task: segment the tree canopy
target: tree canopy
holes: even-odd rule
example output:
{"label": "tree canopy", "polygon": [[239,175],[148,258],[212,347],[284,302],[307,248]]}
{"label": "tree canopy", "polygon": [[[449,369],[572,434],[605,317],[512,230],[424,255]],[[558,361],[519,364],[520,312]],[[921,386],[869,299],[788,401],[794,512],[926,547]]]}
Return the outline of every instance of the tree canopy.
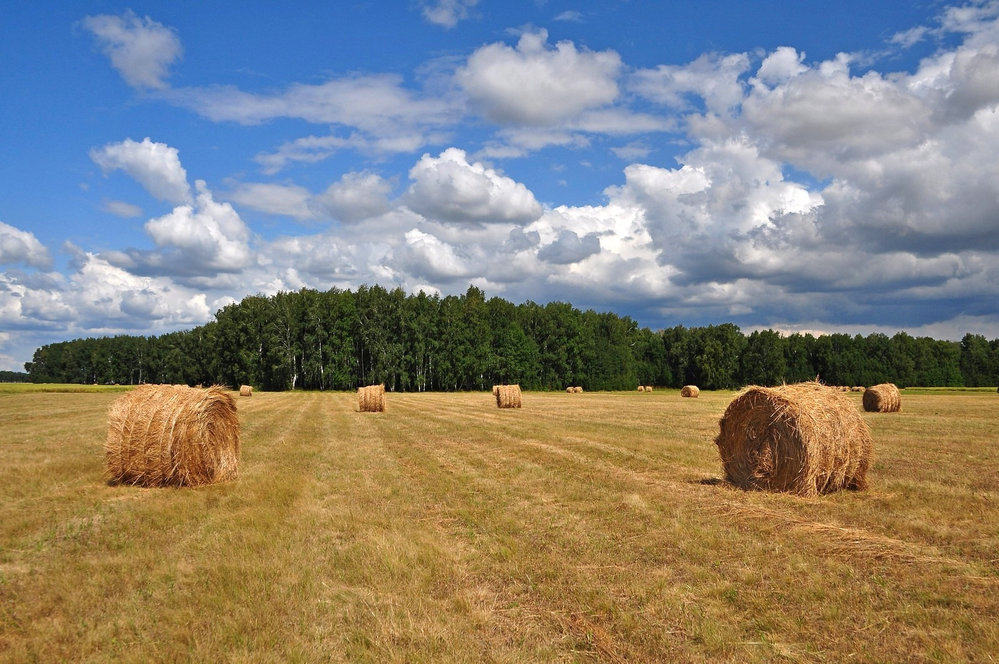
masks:
{"label": "tree canopy", "polygon": [[906,335],[782,335],[772,330],[756,330],[747,336],[733,323],[689,328],[678,326],[658,331],[641,328],[631,318],[607,312],[582,311],[565,302],[514,304],[470,286],[462,296],[406,295],[402,290],[363,286],[356,290],[280,292],[272,296],[254,295],[218,310],[213,321],[190,330],[149,337],[124,335],[66,341],[39,347],[25,367],[31,382],[126,384],[157,383],[252,385],[265,390],[346,390],[381,382],[391,391],[485,390],[498,383],[518,383],[527,390],[554,390],[577,384],[589,391],[632,389],[638,384],[671,387],[694,384],[704,389],[736,388],[748,384],[771,385],[814,379],[837,385],[868,385],[889,381],[901,386],[981,386],[999,384],[999,341],[968,333],[960,343]]}

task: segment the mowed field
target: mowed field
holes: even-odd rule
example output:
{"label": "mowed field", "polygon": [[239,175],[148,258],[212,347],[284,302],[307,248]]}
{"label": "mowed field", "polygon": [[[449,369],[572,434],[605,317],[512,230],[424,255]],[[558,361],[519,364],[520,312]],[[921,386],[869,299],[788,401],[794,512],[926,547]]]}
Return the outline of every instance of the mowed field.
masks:
{"label": "mowed field", "polygon": [[106,485],[102,478],[107,408],[119,393],[96,391],[68,393],[15,390],[0,392],[0,661],[423,662],[806,662],[997,661],[999,650],[999,398],[994,391],[904,390],[902,413],[864,415],[874,434],[876,457],[869,492],[841,492],[815,499],[742,491],[725,483],[713,439],[732,392],[703,392],[698,399],[681,399],[674,389],[645,393],[525,393],[520,410],[499,410],[489,393],[386,394],[386,413],[359,413],[354,393],[260,393],[237,399],[242,433],[240,478],[229,484],[192,489],[147,489]]}

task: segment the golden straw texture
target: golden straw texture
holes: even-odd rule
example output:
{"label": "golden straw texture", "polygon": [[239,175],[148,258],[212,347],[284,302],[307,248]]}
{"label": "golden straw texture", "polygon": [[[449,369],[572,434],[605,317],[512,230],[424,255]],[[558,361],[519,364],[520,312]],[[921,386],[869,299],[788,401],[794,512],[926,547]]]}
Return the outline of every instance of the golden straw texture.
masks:
{"label": "golden straw texture", "polygon": [[384,384],[379,384],[370,386],[358,388],[359,412],[385,412],[385,391]]}
{"label": "golden straw texture", "polygon": [[518,383],[514,385],[503,385],[495,386],[496,398],[498,408],[522,408],[522,400],[521,389]]}
{"label": "golden straw texture", "polygon": [[108,412],[108,431],[105,447],[105,475],[109,484],[129,484],[147,486],[194,486],[232,480],[237,477],[240,446],[239,433],[240,426],[234,399],[221,387],[215,386],[205,389],[165,385],[144,385],[126,394],[113,403]]}
{"label": "golden straw texture", "polygon": [[720,421],[720,431],[715,441],[719,451],[727,479],[742,488],[786,492],[807,496],[813,496],[845,488],[862,490],[868,487],[867,472],[873,459],[873,443],[869,428],[853,402],[838,390],[812,382],[770,388],[749,386],[731,402]]}
{"label": "golden straw texture", "polygon": [[886,383],[869,387],[864,393],[863,398],[863,406],[865,411],[872,412],[897,412],[901,410],[901,396],[897,386],[891,383]]}

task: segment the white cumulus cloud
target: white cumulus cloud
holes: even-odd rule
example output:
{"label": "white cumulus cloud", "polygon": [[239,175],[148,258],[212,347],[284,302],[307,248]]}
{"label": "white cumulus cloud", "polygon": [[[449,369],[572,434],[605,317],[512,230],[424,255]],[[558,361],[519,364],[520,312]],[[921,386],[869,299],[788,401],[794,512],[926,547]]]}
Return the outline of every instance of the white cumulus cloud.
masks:
{"label": "white cumulus cloud", "polygon": [[313,205],[332,218],[346,222],[353,222],[378,216],[391,210],[388,200],[391,189],[391,184],[376,174],[368,172],[352,172],[343,175],[340,180],[332,184],[320,195],[315,198]]}
{"label": "white cumulus cloud", "polygon": [[105,174],[120,169],[136,180],[155,198],[174,204],[191,202],[191,193],[187,178],[187,174],[181,163],[178,150],[166,144],[152,141],[147,136],[140,143],[129,139],[90,150],[90,157],[102,170]]}
{"label": "white cumulus cloud", "polygon": [[130,86],[157,89],[168,87],[165,79],[169,73],[168,68],[182,56],[182,46],[174,31],[148,17],[140,18],[130,10],[120,16],[108,15],[87,16],[81,24],[96,37],[102,51],[110,60],[112,65]]}
{"label": "white cumulus cloud", "polygon": [[620,56],[614,51],[595,52],[577,49],[571,41],[560,41],[552,49],[547,43],[547,30],[523,32],[515,49],[503,43],[494,43],[481,47],[470,56],[465,65],[456,72],[457,81],[485,116],[501,124],[552,125],[571,119],[586,110],[605,106],[613,102],[619,95],[617,79],[622,67]]}
{"label": "white cumulus cloud", "polygon": [[708,109],[718,113],[724,113],[742,101],[744,83],[739,79],[749,66],[749,57],[744,54],[721,55],[717,54],[704,54],[691,63],[680,66],[672,65],[660,65],[654,69],[639,70],[632,75],[631,88],[639,94],[660,103],[680,108],[688,106],[688,95],[695,94],[703,99]]}
{"label": "white cumulus cloud", "polygon": [[147,257],[156,263],[161,271],[182,274],[201,274],[205,272],[234,272],[246,267],[250,261],[249,230],[230,204],[216,202],[204,182],[199,180],[195,183],[198,191],[195,205],[181,205],[166,215],[148,221],[144,227],[163,253]]}
{"label": "white cumulus cloud", "polygon": [[48,251],[32,232],[22,230],[0,221],[0,265],[20,263],[42,269],[47,269],[51,266],[52,260]]}
{"label": "white cumulus cloud", "polygon": [[447,281],[457,278],[468,278],[476,275],[477,271],[466,258],[462,257],[459,249],[431,234],[413,228],[405,234],[405,245],[397,253],[400,260],[400,267],[406,268],[407,273],[417,277],[440,281]]}
{"label": "white cumulus cloud", "polygon": [[526,186],[478,162],[468,163],[464,150],[449,148],[435,158],[425,154],[408,174],[413,181],[404,199],[412,210],[428,218],[454,222],[479,223],[503,222],[512,223],[527,223],[539,217],[543,209]]}

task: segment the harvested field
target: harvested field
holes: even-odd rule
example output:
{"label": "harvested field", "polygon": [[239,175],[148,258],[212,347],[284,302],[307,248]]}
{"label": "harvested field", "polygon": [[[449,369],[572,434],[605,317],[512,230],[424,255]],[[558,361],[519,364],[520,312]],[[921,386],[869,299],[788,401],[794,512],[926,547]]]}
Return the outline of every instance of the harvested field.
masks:
{"label": "harvested field", "polygon": [[[724,481],[713,441],[721,415],[736,393],[702,391],[698,399],[677,399],[675,393],[526,393],[530,407],[514,413],[497,409],[488,393],[393,394],[391,409],[377,418],[358,412],[356,393],[260,393],[239,402],[242,448],[238,480],[185,490],[107,486],[102,479],[107,408],[120,392],[0,393],[3,462],[0,477],[0,661],[356,661],[360,662],[989,661],[999,649],[999,451],[994,430],[999,408],[993,387],[983,391],[906,391],[905,410],[890,417],[864,412],[878,450],[868,490],[811,497],[739,490]],[[861,410],[861,394],[844,395]]]}

